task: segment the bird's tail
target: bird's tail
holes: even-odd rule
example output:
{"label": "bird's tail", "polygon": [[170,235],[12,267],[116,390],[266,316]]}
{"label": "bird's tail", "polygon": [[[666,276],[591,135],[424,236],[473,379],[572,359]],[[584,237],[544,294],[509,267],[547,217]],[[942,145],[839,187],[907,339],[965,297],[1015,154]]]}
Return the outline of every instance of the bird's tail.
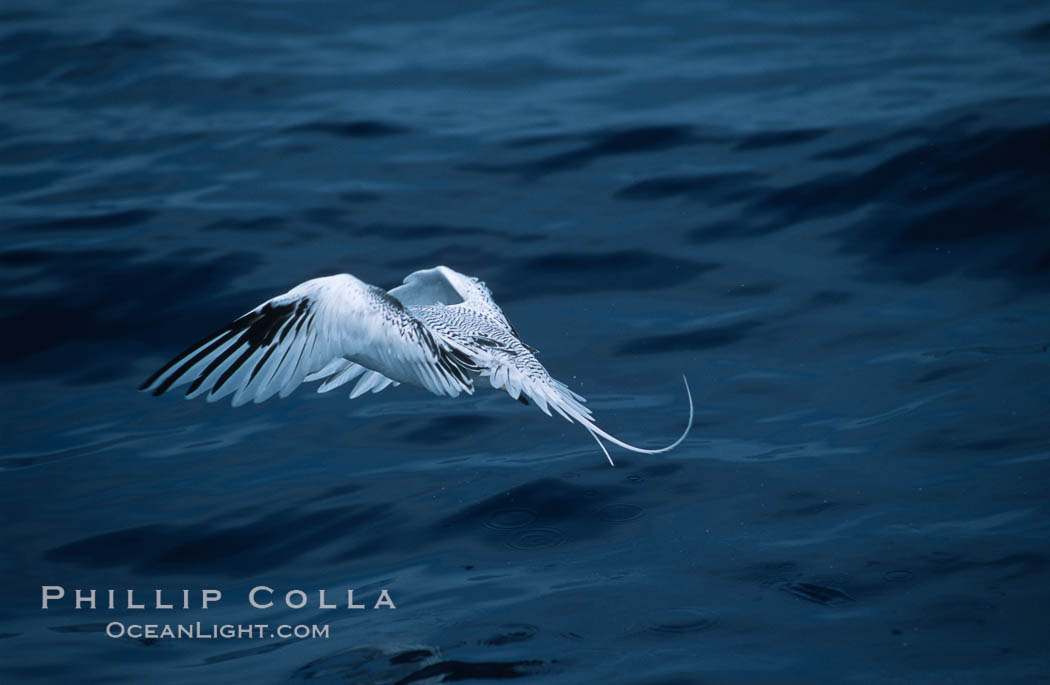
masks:
{"label": "bird's tail", "polygon": [[657,454],[669,451],[681,444],[688,434],[692,427],[694,418],[694,407],[687,379],[683,374],[683,380],[688,399],[689,411],[688,423],[680,437],[670,445],[657,449],[649,449],[641,448],[628,444],[604,431],[595,424],[590,411],[579,403],[584,399],[563,386],[564,390],[551,397],[547,397],[549,405],[569,420],[575,419],[584,427],[599,445],[611,465],[615,465],[602,441],[603,438],[608,441],[630,451],[643,454]]}

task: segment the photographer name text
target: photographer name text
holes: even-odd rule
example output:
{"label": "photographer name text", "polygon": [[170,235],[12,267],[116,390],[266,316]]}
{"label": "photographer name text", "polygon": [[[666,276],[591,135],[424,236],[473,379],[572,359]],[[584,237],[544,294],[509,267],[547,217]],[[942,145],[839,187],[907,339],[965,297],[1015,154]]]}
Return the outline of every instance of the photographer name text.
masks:
{"label": "photographer name text", "polygon": [[[79,610],[178,610],[209,609],[223,601],[223,592],[217,589],[190,590],[186,589],[174,590],[156,589],[152,590],[76,588],[69,592],[61,585],[42,585],[41,590],[41,608],[45,610],[55,606],[70,607]],[[263,610],[275,607],[354,610],[397,608],[387,589],[356,597],[352,588],[341,591],[292,589],[287,591],[279,591],[265,585],[257,585],[247,593],[247,602],[254,608]]]}

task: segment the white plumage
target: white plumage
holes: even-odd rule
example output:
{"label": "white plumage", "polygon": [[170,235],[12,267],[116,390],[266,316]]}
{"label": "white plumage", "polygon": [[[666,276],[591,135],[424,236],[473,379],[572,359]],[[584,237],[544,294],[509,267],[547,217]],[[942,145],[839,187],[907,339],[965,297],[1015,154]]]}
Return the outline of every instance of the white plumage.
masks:
{"label": "white plumage", "polygon": [[284,398],[303,382],[321,381],[317,392],[326,392],[357,379],[350,398],[405,383],[422,387],[438,395],[472,394],[476,386],[500,389],[526,404],[531,400],[549,416],[552,409],[571,422],[578,421],[598,443],[611,465],[613,461],[600,438],[637,453],[654,454],[667,451],[682,443],[693,423],[693,404],[686,380],[690,419],[684,432],[672,445],[659,449],[643,449],[624,443],[596,426],[583,398],[549,375],[497,306],[484,283],[443,266],[411,273],[401,285],[387,292],[344,274],[310,280],[264,303],[194,345],[153,374],[140,388],[158,395],[189,382],[188,399],[207,393],[208,402],[233,394],[232,405],[263,401],[277,394]]}

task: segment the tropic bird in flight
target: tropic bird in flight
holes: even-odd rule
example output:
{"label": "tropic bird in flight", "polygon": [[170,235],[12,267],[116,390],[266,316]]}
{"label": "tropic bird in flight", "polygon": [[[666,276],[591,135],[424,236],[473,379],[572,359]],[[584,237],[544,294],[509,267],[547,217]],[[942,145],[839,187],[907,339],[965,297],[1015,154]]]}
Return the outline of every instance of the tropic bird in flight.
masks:
{"label": "tropic bird in flight", "polygon": [[687,380],[683,375],[689,406],[689,420],[684,432],[674,443],[659,449],[644,449],[623,442],[597,426],[584,398],[553,378],[515,331],[483,282],[442,266],[410,273],[398,287],[385,291],[346,273],[313,279],[263,303],[195,344],[154,373],[139,389],[158,395],[188,383],[187,399],[207,393],[209,403],[233,394],[232,406],[262,402],[276,394],[283,398],[304,382],[321,381],[317,392],[327,392],[357,378],[350,399],[404,383],[424,388],[437,395],[455,397],[482,387],[503,390],[527,406],[530,400],[550,417],[552,409],[570,422],[578,421],[598,443],[610,464],[614,464],[602,439],[634,452],[653,455],[671,450],[683,441],[692,427],[694,410]]}

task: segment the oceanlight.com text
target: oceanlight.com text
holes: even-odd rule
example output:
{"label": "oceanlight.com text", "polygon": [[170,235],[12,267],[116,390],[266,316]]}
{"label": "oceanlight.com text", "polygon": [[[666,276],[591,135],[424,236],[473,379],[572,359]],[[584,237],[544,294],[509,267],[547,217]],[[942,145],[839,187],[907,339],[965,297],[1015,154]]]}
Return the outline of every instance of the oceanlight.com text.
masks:
{"label": "oceanlight.com text", "polygon": [[198,622],[179,624],[143,624],[114,621],[107,624],[105,631],[110,638],[153,639],[324,639],[330,638],[329,625],[303,624],[292,625],[282,624],[205,624]]}

